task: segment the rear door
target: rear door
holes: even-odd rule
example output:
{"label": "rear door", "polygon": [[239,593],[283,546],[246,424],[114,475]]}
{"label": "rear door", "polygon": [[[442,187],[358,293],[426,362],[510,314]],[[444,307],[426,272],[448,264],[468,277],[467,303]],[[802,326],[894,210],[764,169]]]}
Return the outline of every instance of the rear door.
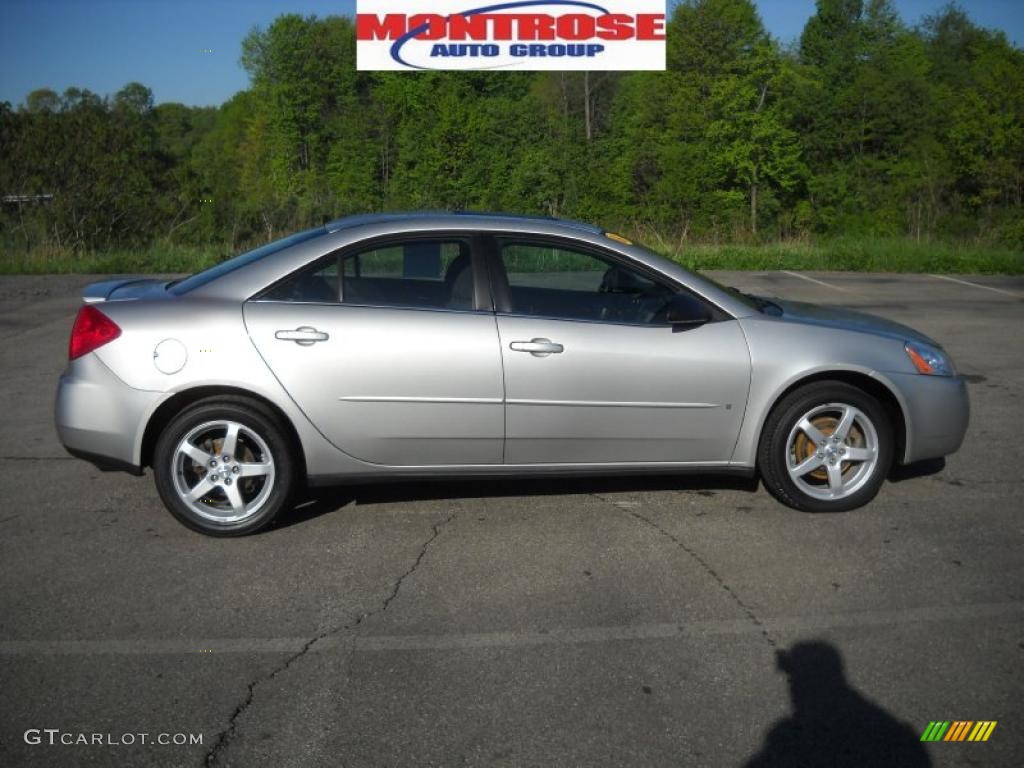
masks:
{"label": "rear door", "polygon": [[315,425],[335,446],[352,456],[371,463],[394,466],[428,466],[501,463],[504,431],[503,385],[497,333],[484,274],[470,236],[456,235],[441,237],[391,239],[348,250],[304,269],[245,305],[245,319],[252,341],[289,394]]}
{"label": "rear door", "polygon": [[[750,362],[746,341],[737,321],[664,280],[619,260],[615,256],[559,240],[509,238],[492,243],[492,271],[497,273],[496,305],[506,390],[506,464],[714,462],[729,462],[739,432],[749,387]],[[714,320],[700,325],[669,324],[665,310],[672,304],[691,307],[695,317],[707,310]]]}

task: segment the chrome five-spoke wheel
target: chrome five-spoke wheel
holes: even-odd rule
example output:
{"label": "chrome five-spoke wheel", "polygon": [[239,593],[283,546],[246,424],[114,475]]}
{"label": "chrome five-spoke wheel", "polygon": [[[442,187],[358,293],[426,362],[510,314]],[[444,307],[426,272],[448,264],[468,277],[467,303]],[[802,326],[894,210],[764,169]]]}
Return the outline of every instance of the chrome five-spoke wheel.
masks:
{"label": "chrome five-spoke wheel", "polygon": [[767,489],[780,500],[794,508],[817,512],[844,511],[862,506],[877,494],[892,464],[895,444],[891,411],[870,393],[846,382],[825,380],[808,384],[787,394],[773,409],[765,423],[758,451],[758,468]]}
{"label": "chrome five-spoke wheel", "polygon": [[266,503],[274,484],[274,463],[267,443],[253,430],[235,421],[210,421],[195,427],[179,442],[174,455],[174,487],[183,503],[201,517],[223,523],[238,522],[254,515]]}
{"label": "chrome five-spoke wheel", "polygon": [[290,500],[296,472],[291,445],[279,418],[258,401],[226,395],[197,402],[172,419],[160,436],[154,449],[153,464],[156,485],[166,505],[186,525],[211,535],[233,536],[252,532],[265,527]]}
{"label": "chrome five-spoke wheel", "polygon": [[844,403],[829,403],[812,409],[802,416],[789,433],[786,450],[788,471],[795,484],[805,493],[819,499],[832,500],[845,498],[859,491],[872,476],[879,456],[877,429],[864,412],[852,405]]}

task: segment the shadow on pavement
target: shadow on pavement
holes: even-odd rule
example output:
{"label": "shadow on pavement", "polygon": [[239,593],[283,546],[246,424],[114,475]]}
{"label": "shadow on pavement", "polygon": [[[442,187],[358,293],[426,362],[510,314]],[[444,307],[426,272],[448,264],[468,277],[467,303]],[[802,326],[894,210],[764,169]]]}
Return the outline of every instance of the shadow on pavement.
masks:
{"label": "shadow on pavement", "polygon": [[[752,493],[758,491],[759,479],[725,474],[666,475],[654,475],[574,477],[568,478],[506,477],[448,479],[389,479],[385,482],[322,487],[307,489],[300,497],[291,511],[280,516],[272,528],[283,528],[302,523],[340,509],[351,504],[366,505],[407,502],[485,498],[664,491],[684,491],[710,497],[725,489]],[[940,473],[945,467],[945,459],[935,459],[892,468],[887,480],[897,483]]]}
{"label": "shadow on pavement", "polygon": [[797,643],[790,650],[777,652],[777,667],[788,676],[793,713],[771,728],[760,751],[745,764],[745,768],[796,768],[828,766],[833,768],[926,768],[932,764],[917,735],[911,728],[849,686],[844,674],[842,657],[832,645],[819,641]]}
{"label": "shadow on pavement", "polygon": [[308,489],[290,512],[281,515],[273,528],[281,528],[302,523],[352,504],[365,505],[415,501],[560,495],[618,493],[674,490],[691,492],[705,496],[714,496],[717,491],[728,490],[755,492],[759,486],[756,479],[725,475],[702,475],[698,476],[660,476],[565,478],[491,478],[483,479],[390,481],[386,483],[316,488]]}
{"label": "shadow on pavement", "polygon": [[944,470],[946,466],[946,458],[938,458],[920,461],[912,464],[894,466],[890,472],[888,479],[891,482],[897,483],[905,481],[938,474]]}

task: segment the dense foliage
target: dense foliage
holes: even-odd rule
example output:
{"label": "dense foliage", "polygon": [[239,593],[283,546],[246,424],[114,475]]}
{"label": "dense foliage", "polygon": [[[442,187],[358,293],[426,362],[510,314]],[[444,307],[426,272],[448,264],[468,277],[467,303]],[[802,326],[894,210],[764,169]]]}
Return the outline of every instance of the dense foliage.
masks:
{"label": "dense foliage", "polygon": [[820,0],[797,45],[785,50],[768,36],[750,0],[687,0],[675,6],[668,32],[669,70],[659,73],[357,73],[352,20],[287,15],[246,37],[241,55],[252,85],[217,109],[153,103],[151,91],[134,82],[109,99],[81,90],[33,92],[19,108],[0,104],[0,194],[53,194],[49,202],[4,203],[0,217],[5,248],[91,251],[147,245],[214,245],[228,251],[351,212],[414,208],[507,210],[583,218],[639,232],[667,248],[685,242],[788,240],[814,234],[964,240],[1024,248],[1024,54],[1000,33],[979,28],[953,6],[912,29],[904,25],[888,0]]}

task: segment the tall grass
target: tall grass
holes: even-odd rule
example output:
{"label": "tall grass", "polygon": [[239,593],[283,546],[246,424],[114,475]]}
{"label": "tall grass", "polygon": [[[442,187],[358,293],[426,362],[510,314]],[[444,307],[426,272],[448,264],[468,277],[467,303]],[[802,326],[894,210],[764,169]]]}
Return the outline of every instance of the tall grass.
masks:
{"label": "tall grass", "polygon": [[200,271],[231,255],[213,247],[199,247],[159,244],[137,249],[114,250],[94,253],[77,253],[53,249],[37,249],[28,253],[12,254],[6,253],[0,254],[0,274],[63,274],[68,273],[91,274],[188,273]]}
{"label": "tall grass", "polygon": [[[722,245],[700,244],[673,246],[656,238],[646,238],[649,244],[667,257],[689,268],[713,270],[786,270],[995,274],[1024,274],[1024,251],[985,245],[932,242],[928,243],[896,238],[841,237],[813,242],[784,242],[761,245]],[[97,253],[75,253],[45,249],[24,253],[5,252],[0,255],[0,274],[80,273],[84,274],[141,273],[190,273],[202,270],[231,255],[224,248],[171,245],[155,245],[135,250],[120,250]]]}
{"label": "tall grass", "polygon": [[985,274],[1024,274],[1024,251],[979,245],[933,242],[929,243],[897,238],[860,238],[844,237],[814,242],[783,242],[756,246],[738,245],[696,245],[673,249],[661,249],[664,255],[692,269],[723,270],[785,270],[944,273]]}

